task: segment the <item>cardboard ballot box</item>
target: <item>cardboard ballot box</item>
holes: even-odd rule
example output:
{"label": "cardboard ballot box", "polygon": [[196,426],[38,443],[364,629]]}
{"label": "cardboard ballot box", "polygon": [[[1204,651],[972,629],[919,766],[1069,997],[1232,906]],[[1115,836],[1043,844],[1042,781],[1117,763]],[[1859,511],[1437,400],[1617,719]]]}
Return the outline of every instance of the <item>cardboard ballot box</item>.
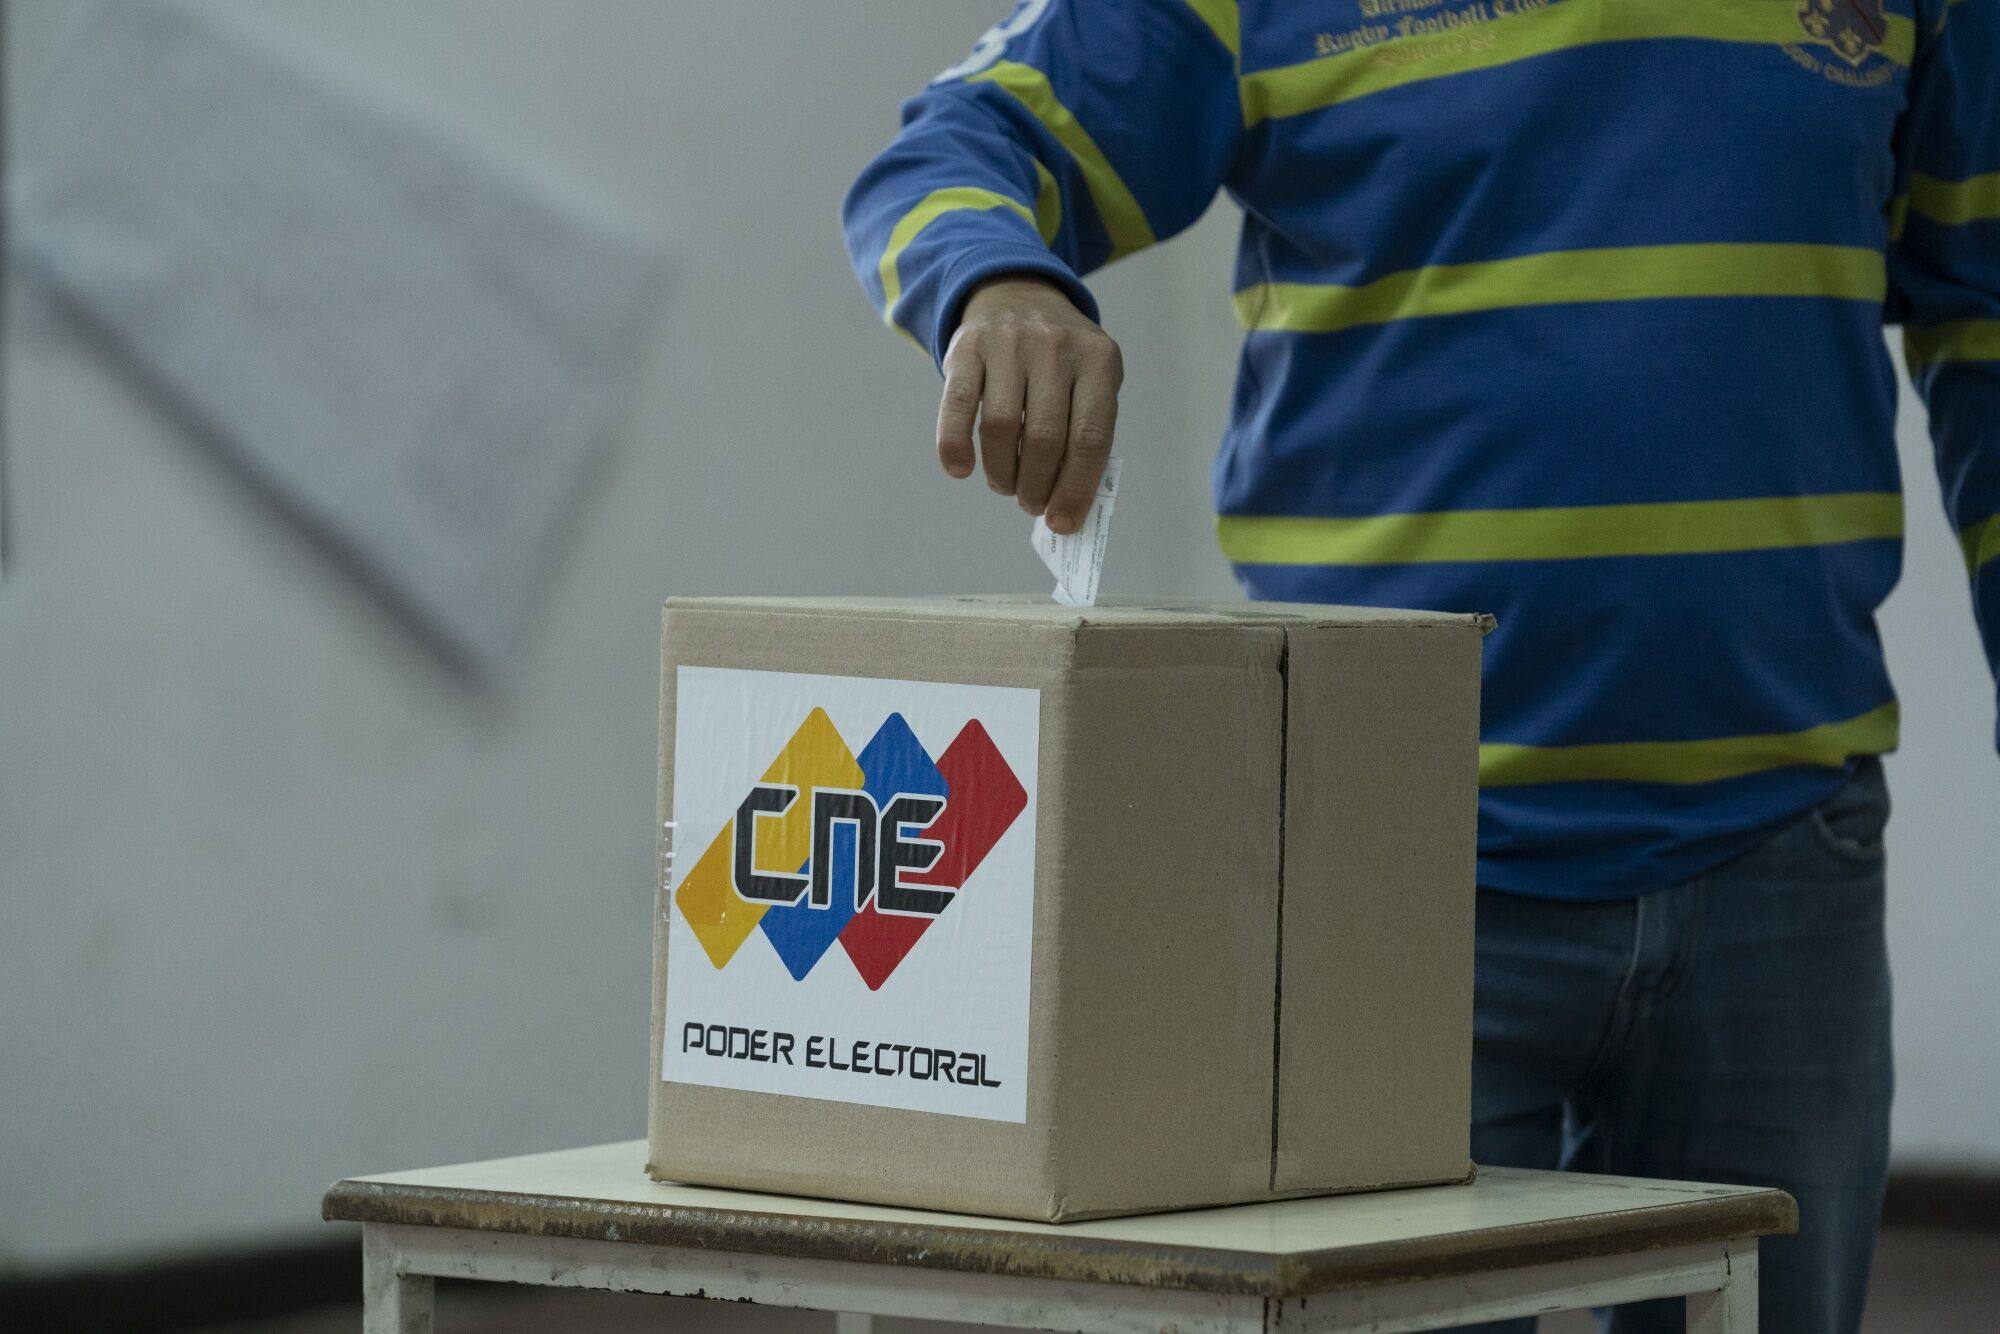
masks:
{"label": "cardboard ballot box", "polygon": [[649,1171],[659,1179],[1047,1220],[1467,1179],[1480,639],[1491,620],[1466,615],[1272,604],[1071,609],[1026,600],[672,599],[664,612],[660,796],[673,841],[657,917]]}

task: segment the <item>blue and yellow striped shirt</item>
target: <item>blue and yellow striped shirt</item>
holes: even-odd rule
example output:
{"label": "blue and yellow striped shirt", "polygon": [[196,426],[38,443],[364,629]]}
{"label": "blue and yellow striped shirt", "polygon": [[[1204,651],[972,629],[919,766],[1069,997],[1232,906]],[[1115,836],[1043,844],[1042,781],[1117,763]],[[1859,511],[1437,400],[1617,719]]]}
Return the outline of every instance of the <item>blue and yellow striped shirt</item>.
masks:
{"label": "blue and yellow striped shirt", "polygon": [[890,323],[940,357],[970,286],[1006,270],[1046,274],[1095,315],[1079,275],[1187,227],[1223,188],[1243,207],[1234,301],[1246,333],[1230,424],[1212,474],[1222,545],[1252,596],[1498,612],[1487,648],[1480,878],[1505,890],[1579,898],[1637,893],[1694,876],[1831,793],[1859,757],[1893,749],[1898,724],[1874,616],[1899,573],[1902,514],[1884,320],[1903,324],[1989,655],[2000,665],[2000,0],[1025,0],[962,62],[905,105],[902,132],[858,180],[845,206],[847,240],[863,283]]}

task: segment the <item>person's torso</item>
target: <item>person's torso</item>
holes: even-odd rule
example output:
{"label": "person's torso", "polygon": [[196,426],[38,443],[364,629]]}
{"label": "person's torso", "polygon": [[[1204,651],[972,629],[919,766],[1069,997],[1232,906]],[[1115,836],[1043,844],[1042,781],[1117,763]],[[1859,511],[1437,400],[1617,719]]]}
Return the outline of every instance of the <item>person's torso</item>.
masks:
{"label": "person's torso", "polygon": [[1245,0],[1241,44],[1245,139],[1228,187],[1247,212],[1235,286],[1247,335],[1231,427],[1214,473],[1223,544],[1254,596],[1495,611],[1486,682],[1482,877],[1506,889],[1591,896],[1644,890],[1688,877],[1835,789],[1849,757],[1892,747],[1895,712],[1872,617],[1899,570],[1901,513],[1893,429],[1895,385],[1881,330],[1900,116],[1920,18],[1897,0]]}

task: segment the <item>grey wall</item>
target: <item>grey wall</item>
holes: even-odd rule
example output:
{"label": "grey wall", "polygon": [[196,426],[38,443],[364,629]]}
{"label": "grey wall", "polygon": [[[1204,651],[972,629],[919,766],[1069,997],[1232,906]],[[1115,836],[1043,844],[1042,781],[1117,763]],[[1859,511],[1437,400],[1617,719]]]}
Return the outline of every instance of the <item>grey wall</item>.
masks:
{"label": "grey wall", "polygon": [[1889,933],[1895,990],[1898,1093],[1893,1142],[1902,1159],[2000,1169],[2000,895],[2000,763],[1994,753],[1994,683],[1978,644],[1962,556],[1944,517],[1922,408],[1905,380],[1898,426],[1908,517],[1905,574],[1881,617],[1892,675],[1902,701],[1902,749],[1887,763],[1895,808],[1890,834]]}
{"label": "grey wall", "polygon": [[[41,1267],[313,1231],[318,1191],[336,1175],[635,1136],[642,1130],[659,599],[670,592],[934,592],[1041,588],[1021,517],[936,471],[928,441],[937,380],[926,360],[880,328],[845,271],[833,211],[850,176],[892,129],[896,100],[958,57],[1003,4],[730,3],[216,0],[215,9],[433,110],[475,139],[606,198],[664,238],[675,260],[675,291],[619,449],[599,477],[521,678],[501,693],[470,694],[53,312],[14,301],[6,364],[13,559],[0,592],[0,1264]],[[1992,692],[1971,635],[1962,573],[1936,513],[1935,483],[1912,466],[1912,568],[1887,618],[1908,721],[1897,782],[1895,915],[1904,1082],[1897,1141],[1905,1156],[2000,1162],[2000,1064],[1989,985],[2000,929],[1994,870],[2000,770],[1991,752]],[[1180,243],[1131,259],[1097,283],[1130,369],[1120,434],[1128,464],[1106,587],[1117,596],[1227,593],[1205,506],[1205,463],[1223,413],[1235,339],[1226,301],[1229,219],[1221,209]],[[12,0],[7,92],[17,146],[33,142],[35,87],[70,3]],[[855,514],[898,515],[900,535],[885,544]]]}
{"label": "grey wall", "polygon": [[[674,289],[625,438],[598,480],[522,677],[498,696],[468,695],[392,620],[243,489],[59,317],[16,301],[7,366],[13,560],[0,589],[0,1262],[39,1265],[313,1229],[318,1191],[338,1175],[642,1134],[660,599],[671,592],[931,592],[1044,588],[1022,516],[937,470],[930,441],[937,377],[926,359],[880,326],[845,267],[835,214],[845,184],[893,129],[898,99],[961,55],[995,6],[571,3],[266,2],[215,7],[438,113],[478,140],[609,199],[663,237],[675,261]],[[1208,428],[1180,417],[1180,272],[1162,251],[1105,281],[1130,352],[1129,477],[1108,584],[1118,594],[1171,594],[1217,577],[1202,497]],[[33,147],[36,84],[72,3],[14,0],[8,85],[17,146]],[[855,516],[897,516],[891,540]]]}

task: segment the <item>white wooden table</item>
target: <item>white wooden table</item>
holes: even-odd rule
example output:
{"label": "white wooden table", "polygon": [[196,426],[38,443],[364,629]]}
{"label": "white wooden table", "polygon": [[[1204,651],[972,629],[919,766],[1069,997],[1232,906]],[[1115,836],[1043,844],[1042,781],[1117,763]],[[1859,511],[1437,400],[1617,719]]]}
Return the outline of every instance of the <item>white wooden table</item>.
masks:
{"label": "white wooden table", "polygon": [[343,1180],[325,1195],[323,1216],[363,1224],[367,1334],[428,1334],[436,1276],[732,1300],[841,1312],[840,1331],[866,1331],[876,1314],[1115,1334],[1173,1331],[1398,1331],[1687,1294],[1690,1331],[1743,1334],[1756,1328],[1757,1237],[1795,1229],[1794,1201],[1777,1190],[1486,1168],[1473,1183],[1053,1225],[659,1184],[644,1176],[642,1140],[546,1154]]}

